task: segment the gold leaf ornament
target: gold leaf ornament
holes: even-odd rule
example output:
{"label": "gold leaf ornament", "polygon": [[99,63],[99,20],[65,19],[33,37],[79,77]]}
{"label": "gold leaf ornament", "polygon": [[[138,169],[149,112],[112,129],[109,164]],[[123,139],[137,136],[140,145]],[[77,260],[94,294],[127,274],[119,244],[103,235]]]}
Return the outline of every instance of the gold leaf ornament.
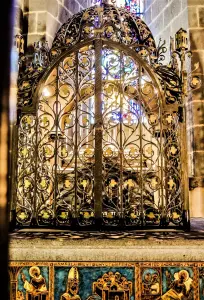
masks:
{"label": "gold leaf ornament", "polygon": [[126,182],[128,187],[130,188],[134,187],[134,181],[132,179],[128,179],[127,182]]}
{"label": "gold leaf ornament", "polygon": [[145,150],[146,153],[150,156],[151,156],[153,152],[152,147],[153,146],[148,146]]}
{"label": "gold leaf ornament", "polygon": [[29,188],[31,186],[31,182],[27,179],[25,179],[24,186],[25,184],[25,188]]}
{"label": "gold leaf ornament", "polygon": [[152,212],[148,212],[150,213],[146,215],[149,219],[155,219],[155,214]]}
{"label": "gold leaf ornament", "polygon": [[85,219],[89,219],[91,216],[92,215],[88,212],[84,212],[83,215]]}
{"label": "gold leaf ornament", "polygon": [[45,127],[49,122],[48,118],[45,116],[42,118],[42,122]]}
{"label": "gold leaf ornament", "polygon": [[44,189],[46,187],[47,183],[45,179],[42,179],[40,183],[40,186]]}
{"label": "gold leaf ornament", "polygon": [[85,190],[86,186],[87,188],[88,182],[87,180],[83,180],[81,183],[81,184]]}
{"label": "gold leaf ornament", "polygon": [[109,186],[113,188],[117,185],[117,181],[116,183],[115,179],[111,179]]}
{"label": "gold leaf ornament", "polygon": [[44,149],[46,157],[47,156],[48,156],[52,155],[52,151],[49,146],[46,146]]}
{"label": "gold leaf ornament", "polygon": [[90,157],[88,158],[93,157],[94,152],[93,149],[87,148],[84,152],[84,156],[86,157]]}
{"label": "gold leaf ornament", "polygon": [[84,27],[84,31],[87,35],[88,34],[91,32],[91,27],[86,26]]}
{"label": "gold leaf ornament", "polygon": [[74,59],[75,61],[74,57],[70,56],[71,57],[67,57],[65,63],[64,64],[65,68],[66,66],[73,67],[74,65]]}
{"label": "gold leaf ornament", "polygon": [[88,16],[90,16],[88,11],[85,11],[83,15],[83,19],[86,20],[90,17]]}
{"label": "gold leaf ornament", "polygon": [[131,219],[136,219],[137,217],[135,213],[131,213],[130,216]]}
{"label": "gold leaf ornament", "polygon": [[62,157],[66,157],[68,153],[66,148],[64,146],[61,150],[61,155]]}
{"label": "gold leaf ornament", "polygon": [[172,190],[175,185],[175,183],[173,179],[172,178],[168,181],[169,189]]}
{"label": "gold leaf ornament", "polygon": [[60,215],[58,216],[61,217],[62,219],[66,219],[68,216],[68,212],[62,211]]}
{"label": "gold leaf ornament", "polygon": [[178,151],[176,147],[175,146],[171,146],[170,151],[171,154],[175,155],[177,152]]}
{"label": "gold leaf ornament", "polygon": [[21,84],[21,89],[25,89],[29,87],[30,87],[30,83],[27,81],[23,81],[22,86]]}
{"label": "gold leaf ornament", "polygon": [[147,50],[143,49],[144,50],[139,51],[139,53],[142,57],[146,57],[148,54]]}
{"label": "gold leaf ornament", "polygon": [[168,115],[166,118],[166,121],[169,123],[167,124],[171,124],[173,120],[173,119],[172,115]]}
{"label": "gold leaf ornament", "polygon": [[103,12],[103,7],[99,6],[98,5],[95,9],[95,12],[99,14]]}
{"label": "gold leaf ornament", "polygon": [[30,116],[26,116],[25,118],[25,122],[29,125],[31,125],[32,121],[32,118]]}
{"label": "gold leaf ornament", "polygon": [[114,32],[114,30],[112,26],[108,26],[106,29],[106,33],[110,33],[109,34]]}
{"label": "gold leaf ornament", "polygon": [[18,214],[18,218],[22,220],[24,220],[28,217],[27,216],[25,212],[20,212],[22,213]]}
{"label": "gold leaf ornament", "polygon": [[138,156],[138,152],[136,148],[135,147],[131,147],[129,153],[130,156],[134,158]]}
{"label": "gold leaf ornament", "polygon": [[104,156],[107,157],[111,157],[113,154],[113,150],[112,152],[111,148],[107,148],[104,153]]}
{"label": "gold leaf ornament", "polygon": [[70,183],[69,179],[66,179],[64,184],[66,188],[70,188],[71,186],[71,181]]}
{"label": "gold leaf ornament", "polygon": [[107,218],[112,219],[114,217],[112,213],[113,212],[108,212],[107,214]]}
{"label": "gold leaf ornament", "polygon": [[155,114],[151,114],[149,117],[150,123],[153,124],[157,122],[157,116]]}
{"label": "gold leaf ornament", "polygon": [[81,92],[82,96],[91,96],[93,93],[93,87],[92,86],[88,86],[84,88],[83,88]]}
{"label": "gold leaf ornament", "polygon": [[83,56],[81,60],[81,61],[84,65],[88,65],[87,64],[89,61],[87,57]]}
{"label": "gold leaf ornament", "polygon": [[135,87],[130,85],[130,86],[127,87],[127,92],[130,94],[135,94],[136,90],[136,88]]}
{"label": "gold leaf ornament", "polygon": [[106,94],[108,94],[108,95],[113,93],[113,89],[114,90],[112,85],[110,84],[108,85],[106,85],[105,90]]}
{"label": "gold leaf ornament", "polygon": [[83,127],[84,126],[86,126],[89,122],[88,118],[87,117],[83,117],[82,120]]}
{"label": "gold leaf ornament", "polygon": [[197,76],[193,76],[192,80],[191,81],[191,87],[194,88],[198,86],[199,84],[200,86],[200,82],[201,82],[199,77]]}
{"label": "gold leaf ornament", "polygon": [[47,211],[44,211],[42,215],[42,218],[45,219],[49,219],[50,216]]}
{"label": "gold leaf ornament", "polygon": [[67,38],[66,40],[66,44],[68,44],[72,43],[72,39],[71,38]]}
{"label": "gold leaf ornament", "polygon": [[199,62],[195,63],[194,66],[195,70],[197,70],[198,69],[200,65]]}
{"label": "gold leaf ornament", "polygon": [[23,148],[21,152],[24,157],[26,157],[28,153],[28,149],[27,148]]}
{"label": "gold leaf ornament", "polygon": [[154,177],[154,178],[151,179],[151,185],[153,189],[157,188],[158,184],[158,179]]}
{"label": "gold leaf ornament", "polygon": [[172,215],[173,219],[179,219],[180,217],[180,216],[177,212],[173,212]]}
{"label": "gold leaf ornament", "polygon": [[124,39],[125,41],[130,42],[131,42],[131,37],[128,35],[126,35]]}

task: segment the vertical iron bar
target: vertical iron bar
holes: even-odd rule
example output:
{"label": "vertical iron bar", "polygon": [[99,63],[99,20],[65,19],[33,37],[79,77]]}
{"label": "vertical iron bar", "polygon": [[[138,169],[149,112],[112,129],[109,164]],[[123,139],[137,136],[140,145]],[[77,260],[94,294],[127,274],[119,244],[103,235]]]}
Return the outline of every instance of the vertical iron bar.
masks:
{"label": "vertical iron bar", "polygon": [[186,230],[190,230],[190,224],[189,205],[189,190],[188,171],[188,152],[187,145],[186,126],[186,114],[185,105],[183,108],[184,119],[183,123],[180,123],[180,127],[181,137],[180,142],[181,140],[181,167],[182,165],[181,172],[181,180],[182,186],[181,193],[182,191],[183,202],[184,226]]}
{"label": "vertical iron bar", "polygon": [[100,225],[102,221],[102,162],[103,164],[102,157],[102,139],[103,135],[102,128],[103,124],[102,115],[102,40],[98,39],[95,42],[95,160],[94,183],[94,205],[95,213],[96,225]]}
{"label": "vertical iron bar", "polygon": [[57,66],[56,87],[56,99],[54,105],[56,105],[55,118],[55,127],[56,125],[55,132],[56,132],[55,139],[55,150],[54,167],[54,196],[53,206],[54,216],[55,223],[56,219],[56,206],[57,190],[58,182],[57,173],[58,163],[57,165],[58,155],[58,134],[59,118],[58,114],[59,96],[59,63]]}
{"label": "vertical iron bar", "polygon": [[11,148],[11,179],[10,183],[13,188],[10,192],[10,217],[10,228],[11,230],[15,228],[16,224],[16,214],[17,194],[17,185],[18,187],[17,180],[17,169],[18,149],[18,127],[15,123],[13,126],[13,129],[11,130],[12,134],[10,142]]}
{"label": "vertical iron bar", "polygon": [[[161,185],[163,181],[163,185],[164,185],[162,190],[164,189],[165,191],[165,203],[166,207],[167,207],[169,203],[169,199],[168,182],[167,172],[168,170],[168,163],[166,158],[165,155],[162,154],[162,151],[161,154],[161,158],[163,162],[164,166],[164,171],[165,172],[161,173],[161,180],[162,178]],[[166,148],[167,143],[168,145],[169,133],[166,131],[168,130],[163,130],[162,137],[164,133],[166,135],[164,136],[162,141],[161,138],[160,137],[161,146],[162,148],[162,142],[163,142]],[[164,112],[160,112],[161,117],[160,126],[163,126],[162,122],[164,117],[162,114]],[[165,83],[164,89],[164,93],[166,96],[166,85]],[[163,214],[163,210],[164,202],[162,205],[162,216]],[[165,174],[164,183],[163,180],[163,174]],[[161,191],[161,195],[163,195],[162,197],[164,196],[162,191]],[[160,131],[160,135],[161,137],[161,133]]]}
{"label": "vertical iron bar", "polygon": [[36,224],[37,226],[37,204],[36,200],[37,196],[37,183],[38,165],[38,115],[39,99],[36,106],[35,123],[35,163],[34,167],[35,171],[34,188],[33,205],[33,216],[31,221],[31,225],[35,226]]}
{"label": "vertical iron bar", "polygon": [[77,181],[78,177],[77,170],[77,165],[78,145],[77,146],[78,140],[78,112],[79,94],[79,74],[78,70],[79,66],[79,53],[77,50],[76,55],[76,79],[75,77],[76,83],[75,81],[76,87],[76,95],[75,102],[76,106],[75,111],[75,137],[74,148],[75,166],[75,178],[74,187],[75,194],[74,211],[74,218],[77,218]]}
{"label": "vertical iron bar", "polygon": [[[140,181],[141,199],[141,224],[143,227],[144,223],[144,213],[143,208],[144,210],[143,195],[143,157],[142,140],[142,133],[143,135],[142,126],[142,116],[141,111],[140,109],[139,125],[140,143]],[[142,98],[141,95],[141,88],[142,72],[142,68],[140,63],[139,68],[139,90],[140,98]]]}
{"label": "vertical iron bar", "polygon": [[159,101],[159,108],[160,126],[160,146],[161,164],[161,197],[162,215],[161,217],[162,223],[166,224],[166,218],[165,209],[164,204],[165,206],[164,199],[164,169],[163,171],[164,165],[164,158],[165,158],[164,154],[163,145],[164,141],[163,136],[163,105],[165,104],[161,103],[161,101],[162,98],[160,98]]}
{"label": "vertical iron bar", "polygon": [[186,68],[186,52],[184,48],[181,50],[180,57],[181,65],[180,72],[180,76],[182,84],[181,88],[182,90],[182,104],[183,122],[180,123],[181,129],[180,128],[181,136],[181,143],[182,141],[181,150],[181,164],[182,168],[181,173],[182,188],[183,206],[183,223],[184,227],[186,230],[190,230],[190,225],[189,204],[189,184],[188,163],[188,156],[187,141],[186,120],[186,110],[185,103],[186,105],[187,85],[187,80],[188,80]]}
{"label": "vertical iron bar", "polygon": [[122,86],[124,75],[124,67],[123,58],[123,54],[120,50],[120,84],[119,88],[120,102],[120,195],[121,213],[121,219],[125,218],[124,217],[123,206],[123,95],[124,97],[123,90],[123,86]]}

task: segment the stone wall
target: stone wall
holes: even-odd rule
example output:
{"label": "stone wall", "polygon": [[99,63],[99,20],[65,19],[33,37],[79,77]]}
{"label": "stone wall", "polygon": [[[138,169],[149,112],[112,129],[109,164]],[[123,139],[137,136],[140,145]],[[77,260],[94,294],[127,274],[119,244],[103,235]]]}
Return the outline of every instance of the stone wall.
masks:
{"label": "stone wall", "polygon": [[26,45],[32,50],[33,43],[39,40],[44,40],[48,41],[50,47],[57,31],[63,23],[67,21],[70,16],[87,7],[91,5],[92,0],[17,0],[16,3],[17,8],[16,11],[16,18],[15,33],[22,33],[26,40]]}
{"label": "stone wall", "polygon": [[[145,20],[147,24],[151,30],[155,38],[157,45],[161,37],[162,42],[165,39],[167,48],[169,48],[170,42],[170,36],[174,37],[175,33],[181,28],[188,29],[188,17],[187,4],[187,0],[146,0],[145,5]],[[169,59],[168,52],[167,54],[167,60]]]}
{"label": "stone wall", "polygon": [[199,66],[195,73],[201,78],[201,88],[193,92],[187,105],[188,115],[191,116],[187,130],[188,130],[188,135],[191,139],[190,149],[193,162],[193,177],[192,184],[194,188],[190,194],[192,215],[200,216],[204,216],[204,38],[204,0],[188,0],[189,29],[190,39],[190,47],[192,51],[193,55],[191,67],[193,71],[195,68],[195,64],[199,62]]}
{"label": "stone wall", "polygon": [[[24,38],[25,42],[25,50],[26,54],[33,53],[33,43],[42,40],[47,40],[50,47],[57,31],[63,23],[67,21],[69,17],[81,10],[92,5],[92,0],[15,0],[14,11],[15,9],[14,18],[14,28],[13,33],[15,37],[18,34],[22,34]],[[16,116],[16,100],[18,68],[18,52],[15,46],[13,45],[11,53],[11,79],[10,100],[11,104],[10,115],[10,119],[15,122]]]}
{"label": "stone wall", "polygon": [[204,83],[204,39],[204,0],[189,0],[188,6],[189,12],[189,25],[190,39],[191,49],[193,53],[192,66],[192,70],[195,69],[195,64],[199,62],[199,67],[195,74],[199,75],[202,82],[201,88],[194,92],[193,93],[189,103],[190,108],[193,112],[192,123],[188,128],[189,132],[193,132],[193,145],[194,158],[195,166],[199,166],[194,169],[194,175],[197,177],[204,176]]}

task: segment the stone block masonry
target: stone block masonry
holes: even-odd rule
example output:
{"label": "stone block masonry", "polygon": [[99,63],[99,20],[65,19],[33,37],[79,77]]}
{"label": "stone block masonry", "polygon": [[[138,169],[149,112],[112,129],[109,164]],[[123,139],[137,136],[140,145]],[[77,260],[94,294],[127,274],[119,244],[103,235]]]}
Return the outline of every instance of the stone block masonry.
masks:
{"label": "stone block masonry", "polygon": [[83,9],[92,5],[92,0],[19,0],[18,9],[16,11],[16,15],[17,23],[22,25],[21,26],[20,30],[18,25],[16,28],[16,31],[21,33],[25,36],[27,48],[28,52],[32,50],[33,43],[39,40],[47,40],[50,47],[51,45],[56,33],[62,24],[66,22],[70,16]]}
{"label": "stone block masonry", "polygon": [[[145,20],[147,24],[151,30],[158,45],[159,39],[167,41],[166,42],[167,49],[170,44],[170,36],[174,36],[177,31],[182,27],[187,30],[188,26],[188,19],[187,0],[145,0]],[[168,54],[167,56],[167,62],[169,59]]]}
{"label": "stone block masonry", "polygon": [[[92,0],[16,0],[14,10],[15,15],[14,18],[14,37],[18,34],[22,34],[24,38],[25,42],[25,54],[33,53],[33,46],[34,42],[41,40],[48,41],[49,47],[51,47],[54,38],[57,32],[61,25],[67,21],[72,15],[83,9],[92,5]],[[11,56],[11,92],[10,90],[11,98],[11,103],[15,103],[14,104],[11,110],[13,116],[15,114],[16,106],[16,98],[17,86],[16,86],[18,70],[18,54],[13,46]]]}
{"label": "stone block masonry", "polygon": [[[199,178],[204,176],[204,126],[204,0],[188,0],[189,31],[190,37],[190,43],[193,54],[192,64],[191,68],[194,69],[195,67],[195,63],[199,62],[199,67],[196,71],[196,74],[200,77],[201,81],[201,88],[196,91],[192,93],[192,96],[188,104],[189,108],[192,112],[193,117],[192,120],[192,124],[189,124],[188,130],[193,130],[193,138],[191,150],[193,154],[195,167],[194,170],[194,176]],[[203,182],[203,179],[198,181]]]}

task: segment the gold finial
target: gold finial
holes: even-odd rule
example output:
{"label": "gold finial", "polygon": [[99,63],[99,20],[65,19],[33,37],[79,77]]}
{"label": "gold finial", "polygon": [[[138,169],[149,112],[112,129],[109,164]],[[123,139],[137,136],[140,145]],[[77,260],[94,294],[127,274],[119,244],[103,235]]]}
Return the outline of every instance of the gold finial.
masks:
{"label": "gold finial", "polygon": [[178,51],[182,49],[188,50],[188,38],[187,31],[182,28],[181,28],[176,32],[175,37],[175,47],[177,51],[178,49]]}
{"label": "gold finial", "polygon": [[19,54],[24,54],[24,39],[22,35],[21,34],[17,34],[15,37],[15,41],[14,45],[15,45],[17,50]]}

